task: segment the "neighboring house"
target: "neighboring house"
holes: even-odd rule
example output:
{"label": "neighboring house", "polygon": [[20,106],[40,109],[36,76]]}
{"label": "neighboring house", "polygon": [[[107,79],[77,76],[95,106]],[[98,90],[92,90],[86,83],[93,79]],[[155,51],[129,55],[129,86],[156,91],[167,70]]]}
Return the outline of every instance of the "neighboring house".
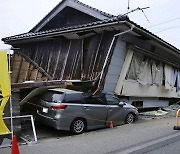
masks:
{"label": "neighboring house", "polygon": [[157,107],[169,105],[170,101],[178,101],[180,97],[180,50],[150,32],[132,21],[126,16],[114,16],[103,12],[82,3],[76,0],[63,0],[45,17],[33,28],[27,33],[4,38],[2,39],[6,44],[10,44],[14,50],[14,55],[12,69],[12,78],[13,86],[21,85],[20,90],[25,81],[33,80],[36,88],[39,81],[64,80],[75,80],[80,82],[89,81],[95,82],[91,89],[94,93],[99,91],[115,93],[121,98],[126,100],[130,103],[139,107]]}

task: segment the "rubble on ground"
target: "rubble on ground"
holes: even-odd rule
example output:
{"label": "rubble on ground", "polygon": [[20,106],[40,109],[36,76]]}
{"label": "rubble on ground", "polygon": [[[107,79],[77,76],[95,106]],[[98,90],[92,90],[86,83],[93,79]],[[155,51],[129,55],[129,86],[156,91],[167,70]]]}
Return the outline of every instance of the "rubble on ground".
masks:
{"label": "rubble on ground", "polygon": [[145,119],[161,118],[166,117],[172,116],[176,116],[176,113],[179,108],[180,110],[180,104],[176,103],[176,104],[171,105],[167,107],[163,107],[158,110],[153,111],[143,112],[139,113],[140,117],[140,118]]}
{"label": "rubble on ground", "polygon": [[162,109],[168,112],[171,111],[175,111],[176,112],[179,108],[180,110],[180,105],[178,104],[174,104],[167,107],[165,107]]}
{"label": "rubble on ground", "polygon": [[157,117],[155,118],[159,117],[163,117],[169,113],[165,111],[164,111],[161,109],[154,111],[143,112],[139,113],[139,114],[142,119],[146,118],[144,119],[151,119]]}

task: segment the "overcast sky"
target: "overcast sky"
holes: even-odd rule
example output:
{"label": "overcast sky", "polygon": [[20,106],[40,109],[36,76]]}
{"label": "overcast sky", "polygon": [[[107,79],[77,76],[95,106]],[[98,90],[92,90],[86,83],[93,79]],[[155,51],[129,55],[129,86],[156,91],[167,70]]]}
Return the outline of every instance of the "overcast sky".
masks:
{"label": "overcast sky", "polygon": [[[137,11],[129,14],[129,18],[133,21],[157,35],[169,43],[180,49],[180,1],[178,0],[130,0],[130,10],[136,9],[138,7],[151,7],[148,9],[144,10],[145,16],[141,11]],[[1,7],[0,20],[0,38],[6,37],[27,32],[32,28],[46,15],[62,0],[0,0]],[[123,14],[127,13],[128,0],[79,0],[82,2],[91,6],[99,9],[106,12],[114,15]],[[5,49],[11,46],[4,45],[2,41],[0,41],[0,49]],[[147,21],[146,16],[150,22]]]}

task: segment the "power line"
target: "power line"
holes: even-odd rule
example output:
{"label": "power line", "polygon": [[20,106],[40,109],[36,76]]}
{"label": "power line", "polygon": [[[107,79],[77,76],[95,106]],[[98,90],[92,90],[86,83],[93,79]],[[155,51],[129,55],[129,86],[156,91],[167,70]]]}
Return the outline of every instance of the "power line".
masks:
{"label": "power line", "polygon": [[175,26],[164,29],[159,31],[155,32],[155,34],[158,33],[172,29],[179,27],[180,25],[176,26]]}
{"label": "power line", "polygon": [[147,28],[151,28],[154,27],[165,24],[166,23],[167,23],[178,20],[180,19],[180,17],[170,20],[160,23],[153,25],[149,27],[145,27]]}

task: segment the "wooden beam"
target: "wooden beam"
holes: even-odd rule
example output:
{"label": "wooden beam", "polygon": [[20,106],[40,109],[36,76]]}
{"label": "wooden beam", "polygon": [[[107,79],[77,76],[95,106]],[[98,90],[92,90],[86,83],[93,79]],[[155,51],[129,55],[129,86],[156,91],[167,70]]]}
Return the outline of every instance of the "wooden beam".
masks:
{"label": "wooden beam", "polygon": [[121,94],[121,90],[123,85],[123,82],[125,78],[129,68],[133,55],[134,51],[133,53],[133,50],[130,49],[129,48],[126,56],[125,61],[123,65],[122,70],[117,83],[115,91],[116,94],[119,95]]}
{"label": "wooden beam", "polygon": [[62,88],[66,87],[67,82],[58,80],[53,80],[55,81],[51,80],[53,81],[48,81],[36,82],[32,82],[18,83],[12,83],[11,86],[12,89],[21,89],[30,88],[34,88],[46,86],[51,86],[62,87]]}
{"label": "wooden beam", "polygon": [[22,54],[22,57],[26,59],[29,63],[33,64],[38,70],[48,77],[48,79],[52,80],[52,78],[43,68],[39,67],[39,65],[35,62],[29,58],[29,57],[22,53],[18,52],[21,56]]}

